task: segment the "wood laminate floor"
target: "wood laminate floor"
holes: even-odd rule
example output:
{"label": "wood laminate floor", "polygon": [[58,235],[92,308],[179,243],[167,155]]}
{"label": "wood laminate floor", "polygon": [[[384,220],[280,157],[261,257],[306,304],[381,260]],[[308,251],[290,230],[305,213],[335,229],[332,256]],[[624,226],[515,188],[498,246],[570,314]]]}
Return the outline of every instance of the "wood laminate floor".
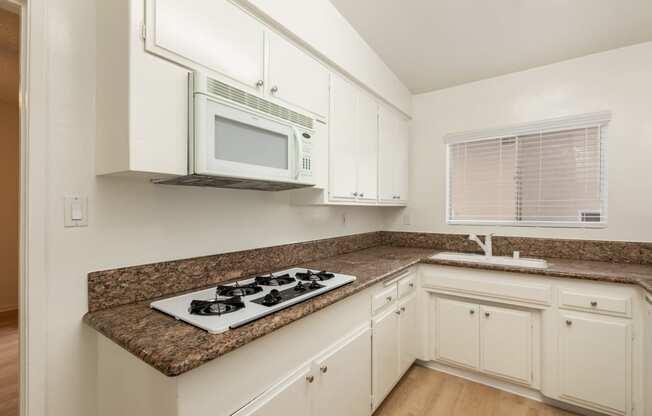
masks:
{"label": "wood laminate floor", "polygon": [[575,414],[535,401],[498,390],[493,388],[419,366],[413,366],[407,373],[374,414],[374,416],[576,416]]}
{"label": "wood laminate floor", "polygon": [[19,348],[18,318],[16,312],[9,312],[7,313],[0,313],[0,416],[18,416],[18,402]]}

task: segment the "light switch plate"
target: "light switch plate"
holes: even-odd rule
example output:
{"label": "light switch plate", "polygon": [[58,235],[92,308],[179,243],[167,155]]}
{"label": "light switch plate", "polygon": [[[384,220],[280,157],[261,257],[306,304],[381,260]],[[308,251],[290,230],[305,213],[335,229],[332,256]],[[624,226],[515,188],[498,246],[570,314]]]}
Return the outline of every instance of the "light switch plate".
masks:
{"label": "light switch plate", "polygon": [[73,196],[65,197],[64,201],[64,227],[84,227],[88,226],[88,202],[87,197]]}

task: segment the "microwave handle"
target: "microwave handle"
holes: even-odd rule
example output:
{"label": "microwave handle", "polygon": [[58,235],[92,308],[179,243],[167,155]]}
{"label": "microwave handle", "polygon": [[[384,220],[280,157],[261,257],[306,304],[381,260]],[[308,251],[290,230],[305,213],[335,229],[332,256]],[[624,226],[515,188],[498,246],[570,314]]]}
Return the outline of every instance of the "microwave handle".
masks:
{"label": "microwave handle", "polygon": [[298,180],[300,175],[301,170],[300,168],[301,164],[301,160],[303,153],[303,143],[301,139],[300,133],[296,127],[293,127],[293,129],[296,141],[296,174],[295,179]]}

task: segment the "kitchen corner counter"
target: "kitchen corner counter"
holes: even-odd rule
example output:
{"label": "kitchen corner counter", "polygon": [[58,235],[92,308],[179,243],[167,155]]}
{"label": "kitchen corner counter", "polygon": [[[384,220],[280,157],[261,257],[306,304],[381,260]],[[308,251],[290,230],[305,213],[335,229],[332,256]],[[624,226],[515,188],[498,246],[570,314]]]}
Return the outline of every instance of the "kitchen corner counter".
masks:
{"label": "kitchen corner counter", "polygon": [[138,302],[87,313],[84,317],[84,322],[167,376],[177,376],[200,366],[205,363],[228,353],[265,335],[363,290],[377,283],[390,278],[407,268],[418,263],[522,273],[552,277],[584,279],[588,280],[639,285],[652,295],[652,266],[644,265],[558,259],[546,259],[549,265],[548,269],[532,269],[430,259],[440,250],[421,248],[408,248],[392,246],[377,246],[300,264],[294,266],[354,275],[358,278],[355,282],[283,310],[236,329],[221,334],[213,335],[148,307],[151,300]]}
{"label": "kitchen corner counter", "polygon": [[352,283],[222,334],[211,334],[150,308],[148,300],[88,313],[84,316],[84,321],[96,330],[167,376],[177,376],[200,366],[205,363],[228,353],[263,336],[386,279],[434,254],[435,250],[428,249],[379,246],[301,264],[295,266],[354,275],[358,278]]}

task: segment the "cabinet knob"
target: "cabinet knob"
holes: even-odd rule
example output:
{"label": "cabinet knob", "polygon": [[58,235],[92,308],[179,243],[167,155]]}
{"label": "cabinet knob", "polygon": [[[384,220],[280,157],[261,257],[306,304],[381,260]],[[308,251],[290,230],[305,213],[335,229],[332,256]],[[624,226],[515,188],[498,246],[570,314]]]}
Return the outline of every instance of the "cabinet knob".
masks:
{"label": "cabinet knob", "polygon": [[306,381],[309,383],[313,383],[314,381],[314,377],[313,375],[310,375],[306,376]]}
{"label": "cabinet knob", "polygon": [[359,197],[363,198],[361,197],[364,197],[364,193],[360,193],[359,196]]}
{"label": "cabinet knob", "polygon": [[592,307],[596,307],[598,306],[598,302],[596,301],[591,301],[590,304]]}
{"label": "cabinet knob", "polygon": [[325,365],[321,365],[323,366],[320,366],[320,370],[323,374],[327,373],[328,369],[329,368]]}
{"label": "cabinet knob", "polygon": [[389,296],[386,298],[387,302],[391,302],[393,298],[391,297],[393,296]]}
{"label": "cabinet knob", "polygon": [[568,326],[572,326],[573,322],[570,320],[566,320],[566,325]]}
{"label": "cabinet knob", "polygon": [[356,196],[357,198],[358,194],[357,192],[353,192],[352,194],[355,198]]}
{"label": "cabinet knob", "polygon": [[472,315],[476,314],[475,313],[475,309],[474,311],[473,309],[468,312]]}
{"label": "cabinet knob", "polygon": [[398,311],[395,311],[396,316],[397,315],[401,315],[401,311],[400,310],[396,310]]}
{"label": "cabinet knob", "polygon": [[405,312],[406,310],[406,308],[404,307],[402,307],[400,308],[401,312]]}
{"label": "cabinet knob", "polygon": [[410,282],[409,285],[410,288],[414,288],[414,283],[412,282]]}
{"label": "cabinet knob", "polygon": [[270,90],[271,92],[275,94],[276,93],[277,93],[279,89],[278,86],[273,86]]}
{"label": "cabinet knob", "polygon": [[490,312],[485,312],[485,317],[488,317],[486,318],[490,317],[491,313],[490,315]]}
{"label": "cabinet knob", "polygon": [[258,80],[256,83],[256,87],[260,88],[264,86],[264,81],[262,80]]}

